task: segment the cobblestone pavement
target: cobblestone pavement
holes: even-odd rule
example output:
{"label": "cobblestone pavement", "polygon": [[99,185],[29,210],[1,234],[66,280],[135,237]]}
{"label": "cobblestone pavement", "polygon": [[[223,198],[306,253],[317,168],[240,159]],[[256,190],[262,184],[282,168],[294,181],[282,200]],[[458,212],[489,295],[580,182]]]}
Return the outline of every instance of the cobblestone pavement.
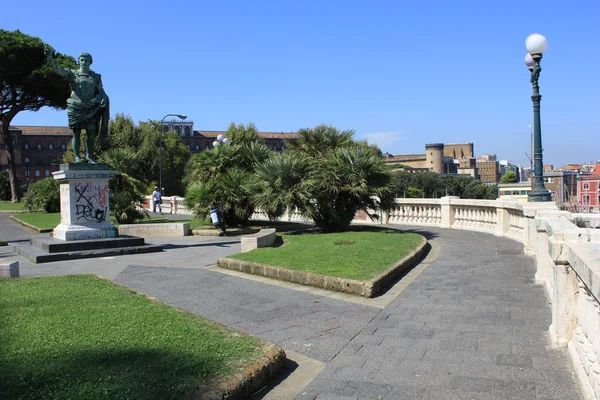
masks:
{"label": "cobblestone pavement", "polygon": [[361,331],[328,365],[298,398],[303,399],[558,399],[582,399],[566,350],[550,350],[547,332],[551,319],[551,313],[541,286],[534,286],[534,260],[523,255],[522,244],[490,235],[456,230],[427,229],[441,248],[439,257]]}
{"label": "cobblestone pavement", "polygon": [[[212,271],[208,268],[218,257],[239,252],[239,239],[172,239],[168,250],[145,258],[141,255],[117,257],[109,262],[115,264],[115,270],[105,276],[119,283],[233,328],[239,329],[326,363],[325,369],[298,395],[297,399],[325,400],[334,399],[582,399],[566,350],[550,349],[547,333],[551,315],[542,287],[534,285],[534,260],[523,255],[522,245],[508,239],[467,231],[403,227],[425,235],[439,246],[440,254],[399,296],[383,308],[316,295]],[[25,276],[102,271],[108,261],[86,260],[85,268],[76,260],[47,266],[23,264]]]}

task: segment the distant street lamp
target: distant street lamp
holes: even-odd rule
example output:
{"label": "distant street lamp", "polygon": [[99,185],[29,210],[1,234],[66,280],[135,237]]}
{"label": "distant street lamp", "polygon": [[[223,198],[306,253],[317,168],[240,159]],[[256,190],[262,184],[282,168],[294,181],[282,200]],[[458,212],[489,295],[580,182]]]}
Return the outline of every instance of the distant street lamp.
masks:
{"label": "distant street lamp", "polygon": [[163,123],[166,118],[170,116],[174,116],[179,118],[183,120],[184,120],[188,117],[186,115],[176,114],[167,114],[162,119],[160,125],[160,140],[159,163],[159,168],[160,172],[159,181],[159,189],[161,194],[161,198],[164,194],[163,191],[164,189],[162,183],[163,168],[162,165],[162,148],[163,143],[162,139],[163,131]]}
{"label": "distant street lamp", "polygon": [[30,162],[29,158],[25,158],[24,162],[25,166],[26,187],[26,191],[30,190],[29,189],[30,182],[29,177],[29,162]]}
{"label": "distant street lamp", "polygon": [[551,201],[551,193],[544,187],[543,172],[543,164],[541,130],[540,105],[542,96],[540,95],[538,81],[541,70],[540,62],[542,58],[542,54],[547,48],[547,39],[539,34],[535,33],[527,37],[526,42],[526,48],[528,52],[525,58],[525,62],[528,68],[531,72],[531,76],[530,80],[533,88],[533,93],[532,97],[534,114],[534,149],[533,153],[534,163],[534,185],[532,190],[528,192],[528,202],[542,202]]}

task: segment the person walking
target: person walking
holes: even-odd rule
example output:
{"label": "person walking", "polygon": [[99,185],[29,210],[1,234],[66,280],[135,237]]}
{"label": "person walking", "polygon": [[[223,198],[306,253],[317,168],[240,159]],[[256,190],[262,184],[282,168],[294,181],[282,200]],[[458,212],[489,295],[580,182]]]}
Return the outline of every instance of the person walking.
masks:
{"label": "person walking", "polygon": [[162,214],[161,201],[161,194],[157,187],[155,185],[154,191],[152,195],[153,207],[153,213],[156,213],[156,209],[158,205],[158,207],[159,213]]}

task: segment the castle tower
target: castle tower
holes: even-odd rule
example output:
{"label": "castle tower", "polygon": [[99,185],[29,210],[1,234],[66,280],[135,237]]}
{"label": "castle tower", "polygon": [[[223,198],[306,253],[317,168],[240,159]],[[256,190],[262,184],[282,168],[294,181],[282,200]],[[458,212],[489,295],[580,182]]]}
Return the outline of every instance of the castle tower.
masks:
{"label": "castle tower", "polygon": [[441,174],[444,172],[444,143],[434,143],[425,145],[426,153],[426,165],[429,170],[436,173]]}

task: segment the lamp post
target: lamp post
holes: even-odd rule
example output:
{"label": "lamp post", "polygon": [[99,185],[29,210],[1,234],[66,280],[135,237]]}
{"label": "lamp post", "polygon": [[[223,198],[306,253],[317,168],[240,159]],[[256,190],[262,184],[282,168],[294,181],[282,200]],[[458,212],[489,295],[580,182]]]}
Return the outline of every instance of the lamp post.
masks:
{"label": "lamp post", "polygon": [[160,125],[160,139],[159,162],[159,189],[161,194],[161,198],[164,194],[163,192],[162,177],[162,171],[163,173],[162,164],[162,148],[163,140],[162,142],[163,128],[163,124],[165,119],[170,116],[174,116],[179,118],[183,120],[184,120],[188,117],[186,115],[176,114],[166,114],[162,119]]}
{"label": "lamp post", "polygon": [[26,187],[26,189],[28,192],[30,183],[29,178],[29,162],[30,162],[29,158],[25,158],[24,162],[25,166]]}
{"label": "lamp post", "polygon": [[533,89],[533,93],[532,97],[534,116],[534,149],[533,153],[534,165],[534,176],[535,174],[533,189],[528,192],[528,202],[542,202],[551,201],[551,193],[545,188],[543,178],[543,159],[542,155],[543,151],[542,147],[540,110],[541,96],[539,90],[538,80],[541,72],[540,62],[542,58],[542,54],[547,48],[547,39],[539,34],[535,33],[527,37],[526,42],[526,48],[528,53],[525,58],[525,62],[531,73],[530,79]]}

